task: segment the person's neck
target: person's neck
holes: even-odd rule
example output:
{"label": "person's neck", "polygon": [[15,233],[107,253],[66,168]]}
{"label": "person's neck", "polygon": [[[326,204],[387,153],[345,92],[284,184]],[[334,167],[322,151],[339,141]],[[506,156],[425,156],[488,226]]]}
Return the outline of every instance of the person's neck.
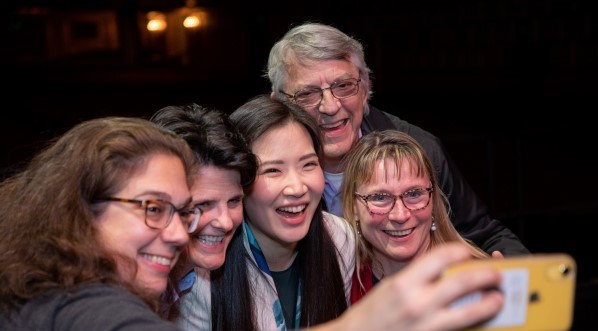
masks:
{"label": "person's neck", "polygon": [[[265,257],[268,264],[270,271],[276,272],[283,271],[289,268],[293,262],[293,258],[295,254],[295,249],[289,249],[285,248],[273,250],[264,250],[263,253]],[[296,243],[292,246],[296,248]]]}
{"label": "person's neck", "polygon": [[379,279],[389,276],[395,273],[400,271],[412,261],[399,261],[393,260],[385,256],[374,253],[375,258],[379,261],[379,265],[383,270],[374,270],[378,268],[374,268],[373,272],[375,276]]}
{"label": "person's neck", "polygon": [[[388,276],[400,271],[401,270],[413,261],[427,252],[431,246],[429,237],[425,242],[421,244],[419,248],[411,258],[399,261],[392,259],[385,255],[383,255],[376,251],[374,251],[374,257],[379,262],[382,269],[379,273],[383,273],[384,276]],[[383,276],[375,273],[376,276],[380,279],[382,279],[377,276]]]}
{"label": "person's neck", "polygon": [[323,166],[323,170],[329,173],[337,174],[339,173],[343,173],[344,171],[344,163],[342,159],[343,158],[324,158]]}
{"label": "person's neck", "polygon": [[250,224],[251,229],[267,262],[270,271],[284,271],[291,265],[297,246],[297,242],[293,243],[287,243],[277,240],[273,240],[268,236],[262,233]]}

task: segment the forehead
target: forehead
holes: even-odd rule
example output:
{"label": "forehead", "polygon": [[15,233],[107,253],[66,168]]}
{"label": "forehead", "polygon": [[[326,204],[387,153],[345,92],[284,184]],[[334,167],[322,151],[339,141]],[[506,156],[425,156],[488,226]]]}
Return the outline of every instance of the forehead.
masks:
{"label": "forehead", "polygon": [[251,148],[254,154],[263,157],[264,155],[277,156],[275,155],[283,156],[302,151],[306,153],[314,153],[314,144],[306,128],[300,123],[293,121],[288,121],[281,125],[269,129],[254,141]]}
{"label": "forehead", "polygon": [[389,157],[382,159],[377,159],[372,169],[375,170],[366,174],[366,176],[363,181],[364,183],[379,182],[387,182],[393,180],[400,181],[400,180],[423,179],[427,179],[428,176],[424,168],[413,159],[406,157],[394,158]]}
{"label": "forehead", "polygon": [[155,154],[150,156],[143,161],[143,165],[138,166],[128,179],[121,191],[123,193],[133,197],[144,192],[153,192],[160,195],[159,197],[166,199],[173,197],[179,200],[188,198],[189,194],[186,178],[186,174],[181,159],[176,156],[167,154]]}
{"label": "forehead", "polygon": [[231,192],[231,187],[236,187],[241,188],[241,177],[238,170],[225,168],[212,165],[201,165],[194,178],[193,187],[193,194],[206,194],[209,192],[223,192],[233,194],[239,193],[237,191]]}

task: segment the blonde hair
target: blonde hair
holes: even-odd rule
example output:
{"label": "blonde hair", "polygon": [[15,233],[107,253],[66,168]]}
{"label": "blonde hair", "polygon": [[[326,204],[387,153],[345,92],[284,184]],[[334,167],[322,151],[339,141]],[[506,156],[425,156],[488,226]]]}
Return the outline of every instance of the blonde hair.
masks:
{"label": "blonde hair", "polygon": [[[382,271],[380,263],[374,256],[372,245],[359,235],[355,204],[357,198],[355,194],[357,187],[372,180],[374,167],[378,160],[390,160],[394,162],[398,172],[404,162],[409,162],[417,177],[429,176],[433,190],[431,194],[432,204],[432,218],[436,225],[436,230],[431,233],[430,248],[449,242],[461,242],[470,247],[471,255],[476,258],[485,258],[490,256],[470,241],[462,237],[454,227],[450,219],[450,205],[446,196],[439,187],[437,177],[430,160],[420,144],[410,136],[402,132],[394,130],[383,131],[370,133],[361,138],[351,151],[347,155],[345,159],[345,169],[342,187],[342,196],[343,216],[351,226],[357,239],[356,270],[360,270],[361,266],[370,264],[373,270]],[[358,271],[358,279],[363,290],[363,285]]]}

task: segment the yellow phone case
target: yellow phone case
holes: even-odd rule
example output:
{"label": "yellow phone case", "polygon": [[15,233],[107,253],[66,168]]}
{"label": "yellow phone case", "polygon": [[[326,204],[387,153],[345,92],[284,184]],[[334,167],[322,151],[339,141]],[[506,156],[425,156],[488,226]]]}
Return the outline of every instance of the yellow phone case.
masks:
{"label": "yellow phone case", "polygon": [[[488,259],[468,261],[457,265],[447,270],[447,274],[476,267],[482,264],[489,264],[500,269],[503,274],[503,281],[500,287],[505,297],[505,303],[500,313],[492,320],[466,330],[473,331],[489,330],[498,331],[565,331],[571,328],[574,306],[574,298],[577,269],[575,261],[570,255],[563,253],[546,253],[500,259]],[[471,303],[472,298],[465,298],[460,304]]]}

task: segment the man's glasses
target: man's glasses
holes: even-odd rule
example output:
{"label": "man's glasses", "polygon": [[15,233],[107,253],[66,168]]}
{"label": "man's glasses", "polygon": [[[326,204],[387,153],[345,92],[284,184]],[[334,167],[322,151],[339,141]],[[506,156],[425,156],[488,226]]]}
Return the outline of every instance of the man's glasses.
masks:
{"label": "man's glasses", "polygon": [[364,201],[369,212],[376,215],[385,215],[391,212],[395,205],[397,197],[399,198],[407,209],[411,211],[417,211],[426,208],[430,201],[431,192],[433,192],[433,187],[427,188],[419,188],[410,190],[398,195],[394,195],[386,193],[378,193],[366,195],[361,195],[355,192],[355,195]]}
{"label": "man's glasses", "polygon": [[175,212],[178,213],[188,233],[192,233],[196,230],[201,214],[201,210],[197,207],[185,207],[178,209],[171,202],[163,200],[157,199],[140,200],[112,197],[105,198],[97,200],[99,201],[105,201],[129,203],[136,204],[145,211],[145,223],[149,228],[156,229],[164,229],[169,225]]}
{"label": "man's glasses", "polygon": [[333,82],[330,86],[326,88],[310,87],[300,90],[293,95],[285,93],[284,91],[280,90],[280,92],[289,98],[299,106],[303,108],[312,107],[320,104],[323,98],[323,94],[324,90],[329,90],[334,97],[338,99],[344,99],[352,96],[358,93],[359,89],[359,83],[361,79],[352,78]]}

